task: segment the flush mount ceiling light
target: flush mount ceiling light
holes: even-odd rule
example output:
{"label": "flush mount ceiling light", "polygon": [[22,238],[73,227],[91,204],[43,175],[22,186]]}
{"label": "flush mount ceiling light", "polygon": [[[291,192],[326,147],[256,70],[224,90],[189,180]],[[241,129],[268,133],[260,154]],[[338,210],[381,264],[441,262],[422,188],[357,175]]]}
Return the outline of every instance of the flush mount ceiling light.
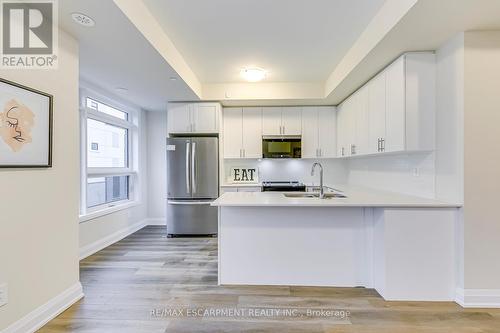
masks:
{"label": "flush mount ceiling light", "polygon": [[83,26],[88,27],[92,27],[95,25],[95,21],[90,17],[82,13],[81,13],[76,12],[71,14],[72,19],[77,23]]}
{"label": "flush mount ceiling light", "polygon": [[266,71],[260,68],[254,67],[252,68],[246,68],[242,69],[240,73],[242,77],[246,80],[250,82],[257,82],[263,80],[266,76]]}

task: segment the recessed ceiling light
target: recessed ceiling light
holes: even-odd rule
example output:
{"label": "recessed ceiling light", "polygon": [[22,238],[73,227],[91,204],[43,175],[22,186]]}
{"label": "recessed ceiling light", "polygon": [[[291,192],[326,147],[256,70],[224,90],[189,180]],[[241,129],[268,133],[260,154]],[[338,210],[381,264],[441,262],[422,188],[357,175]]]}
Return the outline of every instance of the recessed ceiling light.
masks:
{"label": "recessed ceiling light", "polygon": [[257,82],[263,80],[266,76],[266,71],[260,68],[254,67],[252,68],[246,68],[242,69],[240,73],[242,77],[246,80],[250,82]]}
{"label": "recessed ceiling light", "polygon": [[125,93],[128,92],[128,89],[124,87],[116,87],[115,90],[121,93]]}
{"label": "recessed ceiling light", "polygon": [[88,27],[92,27],[95,25],[95,21],[90,17],[85,14],[81,13],[75,12],[71,14],[72,19],[77,23],[83,26]]}

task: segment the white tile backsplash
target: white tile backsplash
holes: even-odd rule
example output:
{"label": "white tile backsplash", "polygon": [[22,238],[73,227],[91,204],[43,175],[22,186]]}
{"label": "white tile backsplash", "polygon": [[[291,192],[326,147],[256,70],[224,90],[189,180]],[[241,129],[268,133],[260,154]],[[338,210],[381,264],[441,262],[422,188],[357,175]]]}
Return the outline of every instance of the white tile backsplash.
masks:
{"label": "white tile backsplash", "polygon": [[435,194],[435,160],[434,153],[411,153],[413,154],[372,156],[353,158],[348,160],[347,168],[348,170],[347,183],[353,185],[362,186],[385,191],[395,192],[429,198],[434,198]]}
{"label": "white tile backsplash", "polygon": [[320,162],[324,169],[324,180],[325,184],[330,185],[341,184],[345,183],[346,175],[345,161],[341,160],[323,159],[319,160],[309,159],[268,159],[256,160],[226,159],[224,169],[225,183],[231,183],[230,167],[254,167],[258,169],[260,182],[269,180],[276,181],[285,181],[294,180],[303,182],[309,185],[315,185],[319,184],[319,173],[311,177],[311,168],[314,162]]}
{"label": "white tile backsplash", "polygon": [[347,159],[264,159],[260,160],[254,159],[243,160],[239,159],[225,160],[224,172],[226,184],[231,182],[230,167],[254,167],[258,169],[260,183],[267,180],[280,181],[297,180],[309,185],[319,185],[319,173],[311,177],[311,168],[314,162],[320,162],[324,169],[324,184],[332,186],[344,184],[366,187],[379,190],[406,194],[429,198],[435,198],[435,158],[433,153],[414,153],[410,154],[403,154],[359,157]]}

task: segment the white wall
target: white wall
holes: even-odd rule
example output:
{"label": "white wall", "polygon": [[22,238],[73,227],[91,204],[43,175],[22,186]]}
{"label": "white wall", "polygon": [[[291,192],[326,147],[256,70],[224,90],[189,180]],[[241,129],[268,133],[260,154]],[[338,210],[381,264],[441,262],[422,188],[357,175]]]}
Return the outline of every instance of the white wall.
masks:
{"label": "white wall", "polygon": [[320,162],[324,169],[324,181],[325,185],[334,186],[340,184],[345,184],[346,178],[345,162],[341,160],[325,159],[318,160],[310,159],[281,159],[245,160],[229,160],[225,159],[224,168],[225,179],[221,180],[221,184],[228,183],[229,181],[231,167],[256,167],[259,171],[259,181],[301,181],[308,185],[319,185],[319,173],[316,173],[315,176],[311,176],[311,168],[314,162]]}
{"label": "white wall", "polygon": [[52,70],[0,70],[0,77],[46,92],[54,96],[53,167],[48,169],[0,169],[0,283],[7,282],[9,289],[9,303],[0,308],[0,330],[4,329],[71,287],[79,284],[78,247],[79,179],[79,122],[78,99],[79,72],[78,65],[78,43],[71,37],[60,29],[59,34],[59,68]]}
{"label": "white wall", "polygon": [[148,171],[148,217],[157,224],[166,224],[166,199],[167,195],[166,172],[166,149],[167,127],[167,112],[147,112],[147,122],[146,127],[148,143],[147,155]]}
{"label": "white wall", "polygon": [[109,245],[106,239],[117,240],[118,235],[124,236],[145,224],[148,216],[147,210],[148,194],[147,185],[148,181],[147,166],[147,132],[145,131],[146,121],[146,112],[140,110],[140,116],[138,136],[139,152],[139,156],[136,160],[138,164],[137,167],[140,197],[136,206],[122,210],[103,216],[79,223],[79,240],[80,250],[82,254],[88,254],[89,250],[98,250],[105,245]]}
{"label": "white wall", "polygon": [[359,157],[348,159],[348,176],[347,180],[350,185],[362,186],[378,190],[401,193],[429,198],[433,198],[435,191],[435,173],[434,154],[430,153],[413,153],[411,154],[404,154],[377,156]]}
{"label": "white wall", "polygon": [[[500,220],[498,211],[500,179],[500,31],[488,32],[465,32],[464,83],[464,172],[465,178],[464,185],[464,208],[465,262],[464,266],[465,272],[464,280],[466,289],[484,289],[496,292],[496,295],[500,295]],[[500,306],[500,297],[495,298],[497,306]]]}
{"label": "white wall", "polygon": [[437,91],[436,102],[436,198],[440,200],[459,203],[463,203],[463,168],[464,94],[464,34],[460,33],[442,46],[436,52],[436,66],[437,74],[436,85]]}

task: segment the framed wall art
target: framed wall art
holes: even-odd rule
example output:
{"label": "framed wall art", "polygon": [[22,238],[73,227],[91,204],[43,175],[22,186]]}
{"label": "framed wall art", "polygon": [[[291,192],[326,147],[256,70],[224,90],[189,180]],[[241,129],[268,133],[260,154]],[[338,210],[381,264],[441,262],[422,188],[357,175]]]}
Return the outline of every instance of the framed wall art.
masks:
{"label": "framed wall art", "polygon": [[52,166],[52,127],[53,99],[52,95],[9,81],[0,78],[0,168],[40,168]]}

